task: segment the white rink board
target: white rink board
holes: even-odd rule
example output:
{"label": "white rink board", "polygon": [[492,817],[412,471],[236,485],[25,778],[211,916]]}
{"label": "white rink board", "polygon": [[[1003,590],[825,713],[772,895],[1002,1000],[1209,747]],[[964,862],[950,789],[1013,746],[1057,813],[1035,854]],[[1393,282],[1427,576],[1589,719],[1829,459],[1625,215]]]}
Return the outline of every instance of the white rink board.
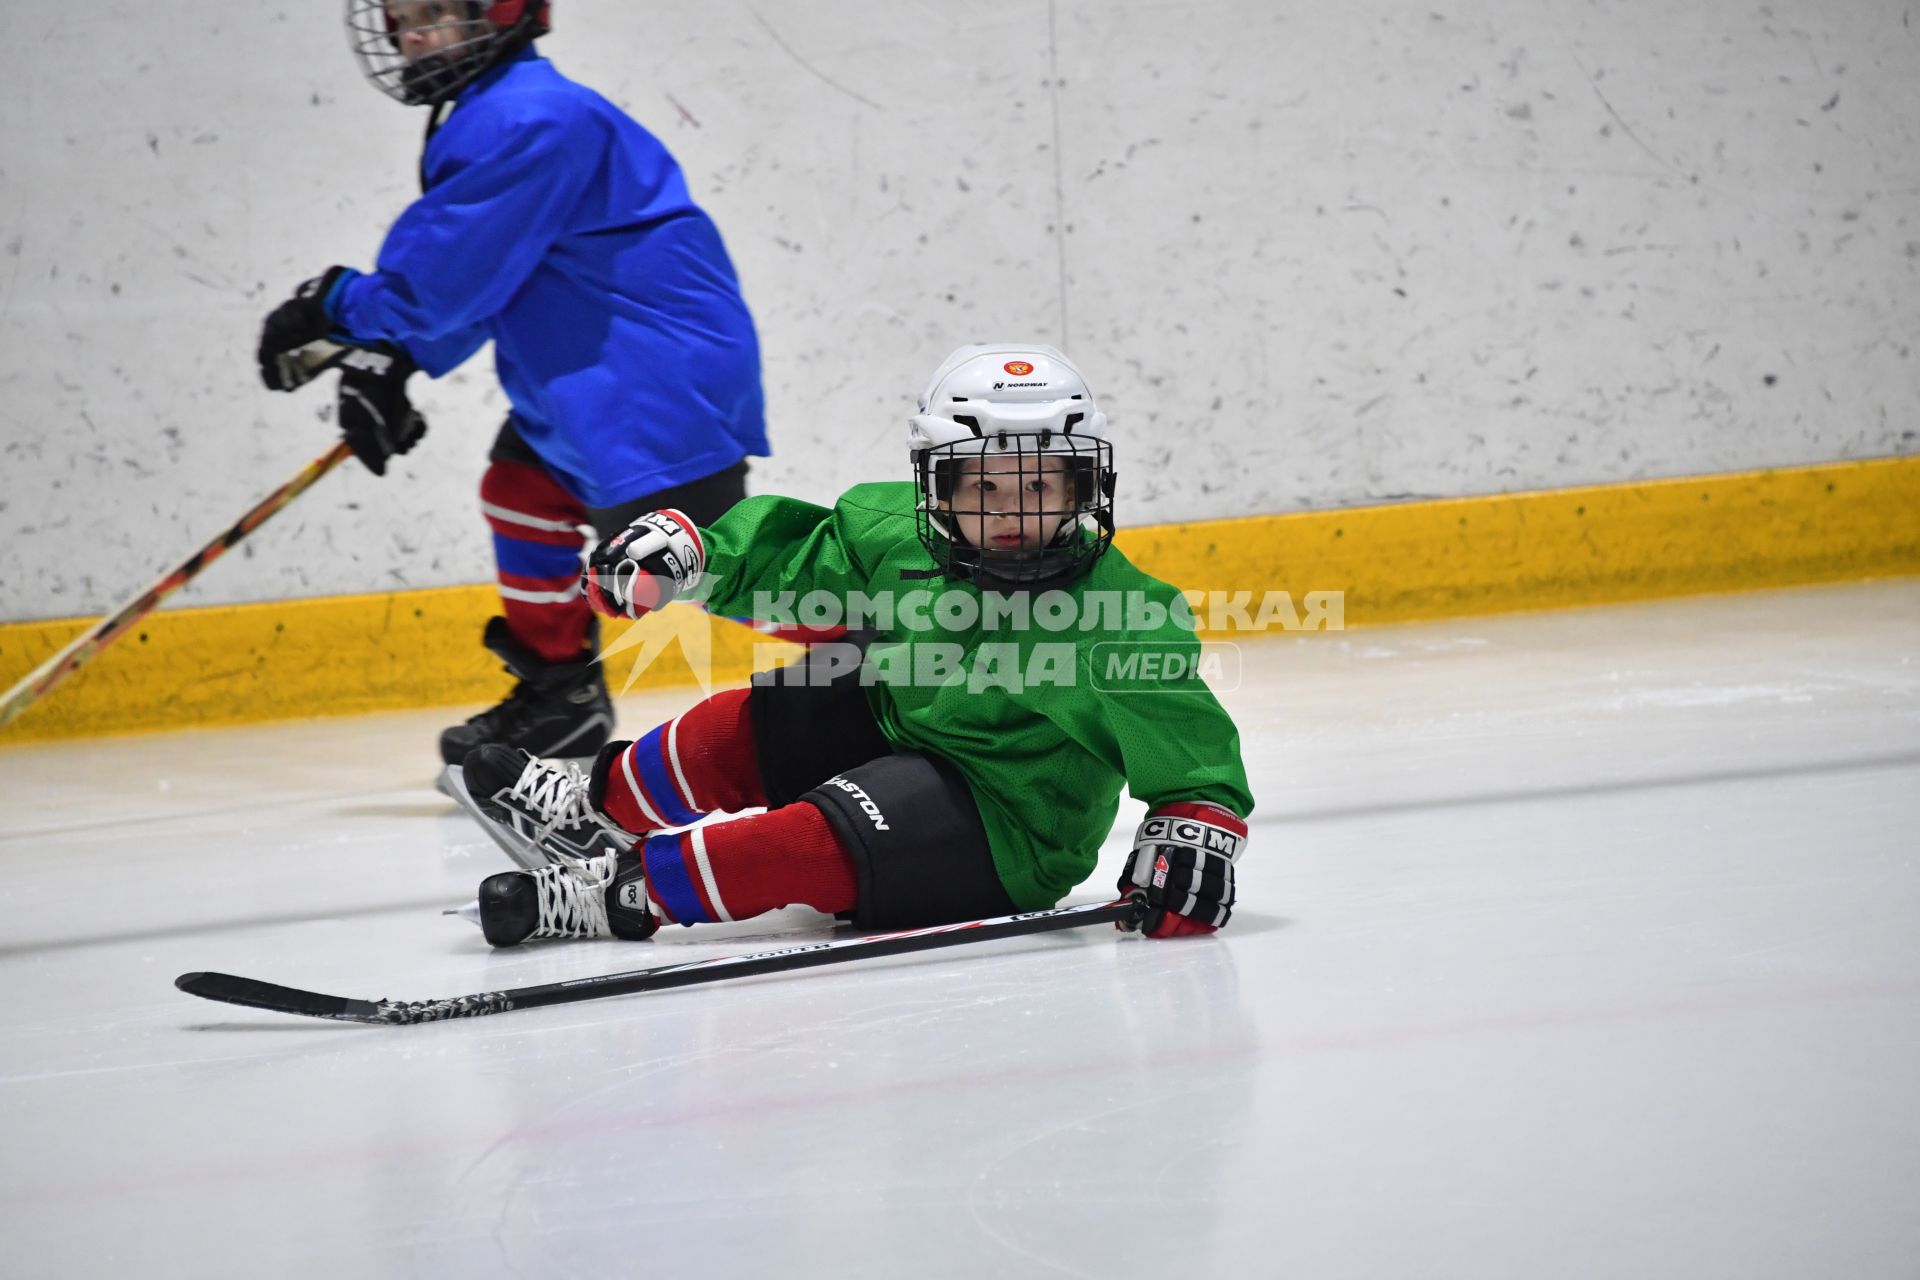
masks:
{"label": "white rink board", "polygon": [[[903,475],[902,422],[924,377],[957,342],[1026,336],[1067,346],[1105,397],[1120,445],[1120,518],[1133,524],[1606,482],[1913,452],[1920,425],[1920,37],[1899,5],[1852,0],[1795,10],[1705,2],[1487,0],[1462,7],[992,0],[957,7],[846,0],[695,6],[560,0],[550,54],[632,111],[673,147],[728,238],[763,331],[775,458],[755,471],[754,488],[828,500],[849,482]],[[101,1],[0,7],[0,620],[99,613],[209,538],[326,444],[325,396],[273,397],[258,387],[251,356],[260,318],[298,281],[336,262],[365,266],[413,188],[420,120],[359,80],[334,4],[262,0],[183,22],[175,7]],[[490,580],[490,552],[474,489],[503,405],[485,356],[419,394],[433,431],[384,483],[348,467],[179,598],[181,604],[265,600]]]}
{"label": "white rink board", "polygon": [[[591,943],[490,954],[470,925],[436,916],[506,860],[427,786],[439,718],[421,713],[0,751],[0,1219],[12,1274],[89,1276],[137,1264],[142,1276],[693,1275],[724,1277],[1067,1275],[1878,1278],[1907,1280],[1919,1255],[1920,1080],[1920,663],[1920,584],[1904,582],[1402,627],[1248,647],[1245,683],[1229,692],[1258,799],[1237,922],[1215,940],[1156,943],[1096,931],[407,1029],[318,1023],[204,1003],[171,989],[177,972],[215,968],[361,997],[449,996],[761,947],[827,932],[808,912],[645,944]],[[686,701],[670,695],[622,704],[625,729],[639,732]]]}

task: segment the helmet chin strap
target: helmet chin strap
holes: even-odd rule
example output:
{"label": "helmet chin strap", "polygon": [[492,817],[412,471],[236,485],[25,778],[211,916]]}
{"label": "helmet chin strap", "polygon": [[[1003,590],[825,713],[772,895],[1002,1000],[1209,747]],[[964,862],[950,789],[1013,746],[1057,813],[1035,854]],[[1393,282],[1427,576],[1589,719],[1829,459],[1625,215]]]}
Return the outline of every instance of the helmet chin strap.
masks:
{"label": "helmet chin strap", "polygon": [[989,561],[982,562],[972,570],[971,578],[979,587],[1007,594],[1018,592],[1038,592],[1069,584],[1080,576],[1081,567],[1078,561],[1070,557],[1049,558],[1043,555],[1022,563],[1029,571],[1013,576],[1001,571],[1005,566]]}
{"label": "helmet chin strap", "polygon": [[[1055,557],[1048,553],[1067,547],[1080,521],[1074,516],[1063,517],[1060,528],[1046,546],[1032,551],[1007,552],[978,546],[965,537],[948,513],[930,513],[929,519],[948,540],[952,567],[961,571],[958,575],[984,588],[1005,592],[1043,590],[1064,584],[1079,576],[1082,566],[1074,556]],[[1023,567],[1030,571],[1025,573],[1008,572]]]}

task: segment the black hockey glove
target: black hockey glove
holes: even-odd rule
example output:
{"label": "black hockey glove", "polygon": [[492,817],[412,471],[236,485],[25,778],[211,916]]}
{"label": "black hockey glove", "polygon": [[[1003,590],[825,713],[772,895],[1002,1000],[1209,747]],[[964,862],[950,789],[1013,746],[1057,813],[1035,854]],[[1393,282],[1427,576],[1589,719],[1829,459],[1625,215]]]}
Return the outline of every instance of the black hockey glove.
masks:
{"label": "black hockey glove", "polygon": [[377,476],[383,476],[390,457],[408,452],[425,434],[427,423],[411,404],[405,389],[406,380],[418,368],[403,349],[384,343],[380,347],[347,349],[342,360],[338,399],[338,417],[343,436],[357,458]]}
{"label": "black hockey glove", "polygon": [[704,570],[704,546],[695,524],[681,512],[671,509],[648,513],[600,545],[590,555],[582,579],[582,589],[592,609],[603,616],[636,619],[665,605],[690,586]]}
{"label": "black hockey glove", "polygon": [[1246,822],[1220,806],[1201,802],[1178,802],[1154,808],[1138,828],[1132,857],[1118,884],[1120,893],[1143,896],[1150,910],[1140,928],[1147,936],[1159,938],[1211,933],[1228,923],[1235,900],[1234,863],[1246,843]]}
{"label": "black hockey glove", "polygon": [[337,291],[359,273],[335,265],[319,276],[302,283],[291,298],[273,310],[264,321],[257,356],[263,382],[269,390],[292,391],[312,380],[318,374],[340,362],[341,353],[333,349],[345,336],[337,332],[331,309]]}

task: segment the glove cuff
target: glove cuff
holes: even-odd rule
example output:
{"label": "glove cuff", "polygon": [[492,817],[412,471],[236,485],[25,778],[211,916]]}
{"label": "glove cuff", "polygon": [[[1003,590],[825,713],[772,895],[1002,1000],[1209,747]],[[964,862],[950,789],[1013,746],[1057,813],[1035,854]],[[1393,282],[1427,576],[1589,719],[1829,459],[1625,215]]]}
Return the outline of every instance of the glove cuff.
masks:
{"label": "glove cuff", "polygon": [[677,509],[667,508],[655,513],[677,523],[681,527],[682,533],[693,554],[690,563],[684,566],[686,571],[680,576],[683,580],[679,584],[683,589],[704,571],[706,554],[703,540],[696,524],[683,512]]}
{"label": "glove cuff", "polygon": [[327,319],[338,324],[346,288],[363,274],[357,270],[341,266],[333,266],[319,278],[316,296]]}
{"label": "glove cuff", "polygon": [[1223,806],[1209,802],[1183,801],[1160,805],[1150,810],[1140,829],[1142,838],[1151,835],[1175,839],[1236,861],[1246,844],[1247,828],[1245,821]]}

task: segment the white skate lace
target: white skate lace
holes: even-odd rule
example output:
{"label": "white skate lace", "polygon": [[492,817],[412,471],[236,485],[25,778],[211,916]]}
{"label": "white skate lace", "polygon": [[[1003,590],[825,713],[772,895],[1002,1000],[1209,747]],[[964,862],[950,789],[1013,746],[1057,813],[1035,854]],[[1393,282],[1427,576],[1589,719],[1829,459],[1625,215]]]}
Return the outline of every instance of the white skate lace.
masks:
{"label": "white skate lace", "polygon": [[612,936],[605,907],[605,889],[613,878],[616,856],[610,853],[592,859],[569,859],[564,863],[529,873],[535,877],[538,909],[538,922],[532,936],[538,938],[604,938]]}
{"label": "white skate lace", "polygon": [[[575,831],[598,829],[630,840],[631,836],[598,814],[589,801],[589,782],[585,773],[575,764],[556,764],[535,758],[528,763],[508,794],[508,801],[517,803],[520,812],[534,820],[537,826],[531,838],[541,843],[554,834],[569,835]],[[553,849],[564,861],[579,862],[561,850]]]}

